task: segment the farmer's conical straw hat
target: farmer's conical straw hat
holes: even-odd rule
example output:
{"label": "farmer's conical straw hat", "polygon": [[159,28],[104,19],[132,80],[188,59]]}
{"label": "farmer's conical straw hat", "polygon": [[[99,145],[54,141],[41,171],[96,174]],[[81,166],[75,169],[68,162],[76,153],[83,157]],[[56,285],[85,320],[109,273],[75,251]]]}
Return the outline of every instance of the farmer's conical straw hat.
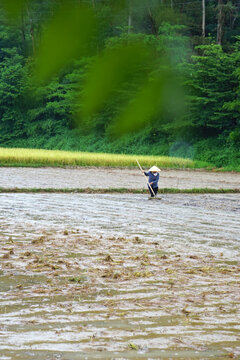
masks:
{"label": "farmer's conical straw hat", "polygon": [[159,172],[162,170],[157,167],[158,166],[153,166],[148,170],[151,172]]}

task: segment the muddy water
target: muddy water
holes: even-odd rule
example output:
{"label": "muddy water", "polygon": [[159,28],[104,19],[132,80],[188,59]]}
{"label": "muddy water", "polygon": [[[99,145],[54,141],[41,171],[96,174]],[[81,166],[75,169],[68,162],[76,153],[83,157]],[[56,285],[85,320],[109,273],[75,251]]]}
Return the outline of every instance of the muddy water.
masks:
{"label": "muddy water", "polygon": [[[98,168],[91,168],[83,167],[73,169],[69,168],[8,168],[0,167],[0,187],[7,188],[88,188],[115,188],[142,189],[146,187],[146,182],[139,169]],[[195,188],[240,189],[240,173],[226,172],[215,172],[183,170],[176,170],[162,169],[160,176],[159,188],[175,188],[184,189]]]}
{"label": "muddy water", "polygon": [[0,359],[169,359],[216,359],[240,358],[240,271],[239,264],[240,242],[240,195],[163,195],[161,200],[148,201],[145,195],[29,194],[0,194]]}

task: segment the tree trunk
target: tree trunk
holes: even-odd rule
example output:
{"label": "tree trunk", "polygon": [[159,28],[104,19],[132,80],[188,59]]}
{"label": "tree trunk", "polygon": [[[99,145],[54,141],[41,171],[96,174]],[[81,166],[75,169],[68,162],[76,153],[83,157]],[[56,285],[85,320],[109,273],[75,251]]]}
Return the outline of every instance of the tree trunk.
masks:
{"label": "tree trunk", "polygon": [[30,25],[30,31],[32,42],[32,50],[34,56],[35,54],[35,40],[34,27],[33,20],[30,13],[29,9],[27,6],[27,11],[29,19]]}
{"label": "tree trunk", "polygon": [[131,33],[132,23],[132,5],[130,0],[129,4],[129,8],[128,19],[128,33]]}
{"label": "tree trunk", "polygon": [[202,0],[202,37],[206,38],[205,37],[205,32],[206,16],[205,1],[206,0]]}
{"label": "tree trunk", "polygon": [[22,9],[21,18],[21,30],[23,43],[25,43],[26,36],[25,35],[25,23],[23,10]]}
{"label": "tree trunk", "polygon": [[222,43],[223,33],[224,19],[223,4],[223,0],[218,0],[218,17],[217,34],[217,44],[221,45]]}
{"label": "tree trunk", "polygon": [[153,35],[157,35],[158,32],[157,31],[156,24],[154,19],[150,8],[148,8],[149,20],[150,20],[152,33]]}
{"label": "tree trunk", "polygon": [[235,16],[233,16],[231,23],[231,29],[233,29],[235,24],[235,22],[237,19],[239,15],[240,11],[240,2],[236,4],[236,11]]}
{"label": "tree trunk", "polygon": [[31,27],[30,29],[32,41],[32,47],[33,55],[35,55],[35,41],[34,32],[34,28],[32,18],[31,21]]}

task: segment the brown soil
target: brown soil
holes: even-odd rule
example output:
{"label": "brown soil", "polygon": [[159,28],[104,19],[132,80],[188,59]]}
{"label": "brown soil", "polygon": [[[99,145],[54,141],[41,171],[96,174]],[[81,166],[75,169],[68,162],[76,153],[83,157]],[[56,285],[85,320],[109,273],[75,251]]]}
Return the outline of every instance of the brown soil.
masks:
{"label": "brown soil", "polygon": [[[191,195],[187,194],[161,195],[161,201],[148,201],[146,195],[134,194],[19,194],[1,194],[0,215],[0,359],[19,360],[137,359],[239,359],[240,355],[239,239],[240,227],[239,222],[240,194]],[[135,170],[83,168],[73,169],[45,168],[0,168],[0,187],[92,188],[146,188],[142,174]],[[160,187],[186,188],[201,187],[224,188],[239,188],[240,174],[165,170],[161,174]]]}
{"label": "brown soil", "polygon": [[[7,188],[88,188],[117,188],[140,189],[146,188],[146,181],[140,171],[136,169],[97,168],[87,168],[85,167],[72,169],[68,168],[3,168],[0,168],[0,187]],[[183,170],[168,170],[164,169],[160,174],[159,188],[165,188],[192,189],[190,188],[240,189],[240,173],[226,172],[214,172]]]}

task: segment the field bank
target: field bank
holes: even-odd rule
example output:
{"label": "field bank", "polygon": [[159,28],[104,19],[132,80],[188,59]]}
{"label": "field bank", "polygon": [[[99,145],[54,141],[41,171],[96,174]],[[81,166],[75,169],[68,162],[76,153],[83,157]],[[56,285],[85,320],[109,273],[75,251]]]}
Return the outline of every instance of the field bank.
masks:
{"label": "field bank", "polygon": [[[73,189],[80,188],[104,189],[111,188],[142,189],[146,188],[146,182],[140,171],[137,169],[97,168],[95,167],[67,168],[16,168],[0,167],[0,188],[51,188],[62,189],[69,188]],[[191,170],[169,170],[163,169],[160,175],[159,188],[165,188],[188,189],[197,188],[230,189],[240,189],[240,173],[203,171]]]}

